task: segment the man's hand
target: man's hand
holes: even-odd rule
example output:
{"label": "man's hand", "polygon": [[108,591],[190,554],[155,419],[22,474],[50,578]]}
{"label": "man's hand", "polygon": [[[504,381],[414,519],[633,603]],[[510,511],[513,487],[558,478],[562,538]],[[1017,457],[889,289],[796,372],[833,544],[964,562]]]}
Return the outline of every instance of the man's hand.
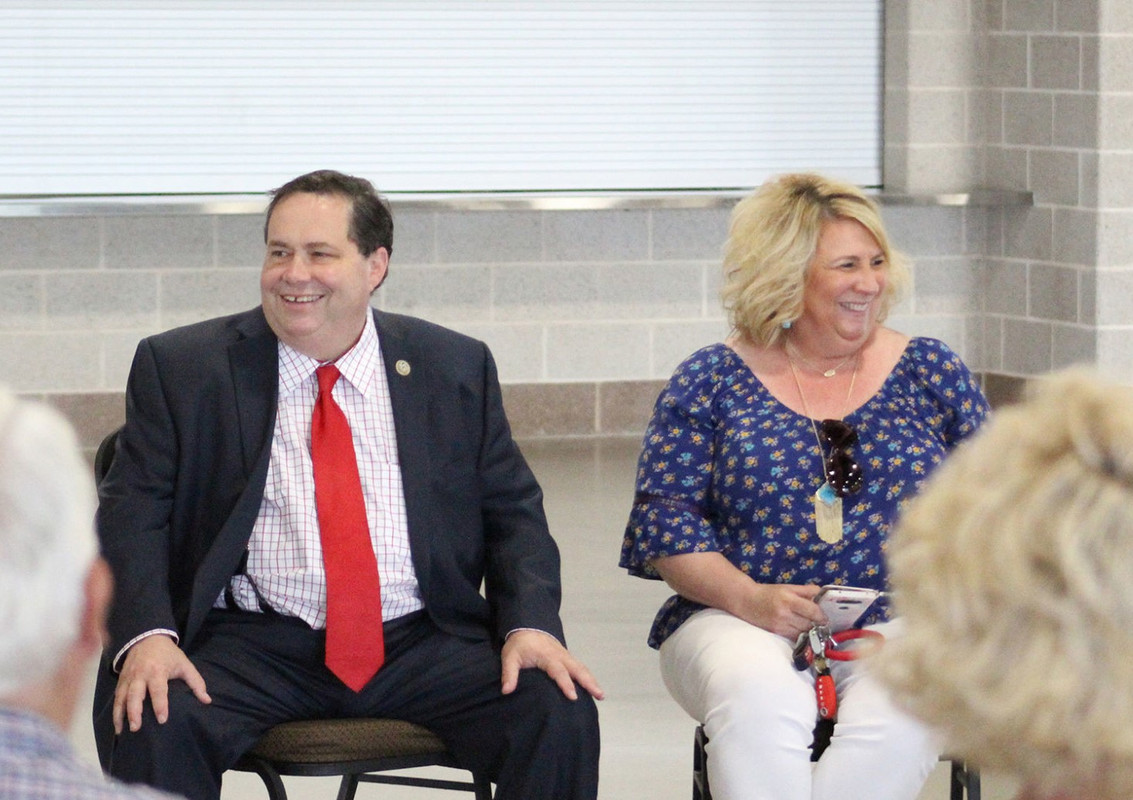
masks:
{"label": "man's hand", "polygon": [[167,635],[155,634],[141,640],[131,647],[124,658],[114,698],[113,719],[116,734],[120,734],[127,720],[131,731],[136,731],[141,727],[143,703],[148,693],[158,722],[163,724],[168,718],[168,684],[171,679],[182,679],[202,703],[211,703],[203,678],[182,650]]}
{"label": "man's hand", "polygon": [[575,681],[597,700],[603,699],[604,692],[586,666],[572,656],[556,638],[544,632],[531,630],[519,630],[509,635],[502,649],[502,694],[509,694],[515,690],[520,669],[536,667],[548,674],[557,684],[565,696],[573,700],[577,699]]}

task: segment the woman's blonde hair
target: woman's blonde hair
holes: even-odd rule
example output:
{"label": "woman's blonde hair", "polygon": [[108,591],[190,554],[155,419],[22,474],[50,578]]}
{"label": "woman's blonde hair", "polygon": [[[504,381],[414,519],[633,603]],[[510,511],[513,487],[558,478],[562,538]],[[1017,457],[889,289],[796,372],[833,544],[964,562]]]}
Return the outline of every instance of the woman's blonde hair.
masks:
{"label": "woman's blonde hair", "polygon": [[721,297],[733,329],[761,345],[773,345],[783,333],[783,323],[797,319],[802,312],[807,271],[814,258],[823,222],[834,219],[851,219],[861,224],[874,236],[887,262],[887,283],[881,299],[879,321],[883,321],[910,281],[907,260],[891,246],[876,205],[859,187],[814,174],[802,173],[779,176],[766,182],[751,195],[739,202],[732,212],[724,256],[724,283]]}
{"label": "woman's blonde hair", "polygon": [[901,705],[944,732],[948,751],[987,767],[1008,772],[1048,793],[1073,792],[1100,800],[1133,797],[1133,391],[1077,370],[1042,380],[1025,403],[997,411],[988,425],[934,473],[922,495],[910,504],[890,542],[890,562],[896,610],[908,626],[903,637],[885,644],[875,665]]}

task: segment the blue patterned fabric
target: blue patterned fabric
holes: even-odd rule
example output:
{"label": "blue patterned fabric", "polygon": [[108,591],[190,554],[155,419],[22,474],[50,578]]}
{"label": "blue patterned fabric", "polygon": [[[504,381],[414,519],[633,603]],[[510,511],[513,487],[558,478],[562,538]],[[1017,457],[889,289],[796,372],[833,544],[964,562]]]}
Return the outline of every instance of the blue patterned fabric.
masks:
{"label": "blue patterned fabric", "polygon": [[62,733],[44,718],[34,714],[8,707],[0,707],[0,797],[4,800],[178,800],[175,796],[137,785],[127,785],[104,777],[97,767],[80,760]]}
{"label": "blue patterned fabric", "polygon": [[[900,509],[949,450],[978,428],[990,408],[963,361],[942,342],[928,338],[913,338],[878,393],[844,419],[859,435],[850,452],[864,470],[865,488],[843,500],[844,536],[837,544],[824,543],[816,534],[813,495],[822,483],[822,458],[810,420],[776,401],[733,349],[718,343],[699,350],[680,365],[657,401],[638,464],[636,494],[623,542],[619,565],[638,577],[661,579],[650,561],[659,556],[718,550],[753,579],[764,583],[839,584],[885,589],[887,578],[883,554],[888,533]],[[657,648],[687,617],[704,606],[675,595],[663,605],[650,632],[649,644]],[[888,619],[888,607],[882,602],[874,605],[862,624]]]}

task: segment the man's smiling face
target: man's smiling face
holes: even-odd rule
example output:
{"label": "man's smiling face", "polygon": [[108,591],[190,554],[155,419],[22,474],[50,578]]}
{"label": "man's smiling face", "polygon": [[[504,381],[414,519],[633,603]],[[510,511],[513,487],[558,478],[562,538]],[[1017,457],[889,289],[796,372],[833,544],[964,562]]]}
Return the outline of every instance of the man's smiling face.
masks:
{"label": "man's smiling face", "polygon": [[362,331],[372,291],[380,284],[388,269],[388,253],[384,247],[365,257],[349,237],[352,201],[345,196],[298,193],[282,199],[274,209],[267,225],[267,248],[261,276],[262,305],[268,323],[279,339],[299,352],[322,361],[333,361],[352,347]]}

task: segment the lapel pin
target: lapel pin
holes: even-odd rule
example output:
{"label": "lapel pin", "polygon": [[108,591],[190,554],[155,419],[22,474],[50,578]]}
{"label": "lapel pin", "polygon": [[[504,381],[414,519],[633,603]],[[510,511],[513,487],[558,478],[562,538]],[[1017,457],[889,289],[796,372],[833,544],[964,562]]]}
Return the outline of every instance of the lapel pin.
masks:
{"label": "lapel pin", "polygon": [[404,360],[398,360],[395,364],[395,369],[398,374],[402,376],[406,376],[410,374],[411,370],[410,364]]}

